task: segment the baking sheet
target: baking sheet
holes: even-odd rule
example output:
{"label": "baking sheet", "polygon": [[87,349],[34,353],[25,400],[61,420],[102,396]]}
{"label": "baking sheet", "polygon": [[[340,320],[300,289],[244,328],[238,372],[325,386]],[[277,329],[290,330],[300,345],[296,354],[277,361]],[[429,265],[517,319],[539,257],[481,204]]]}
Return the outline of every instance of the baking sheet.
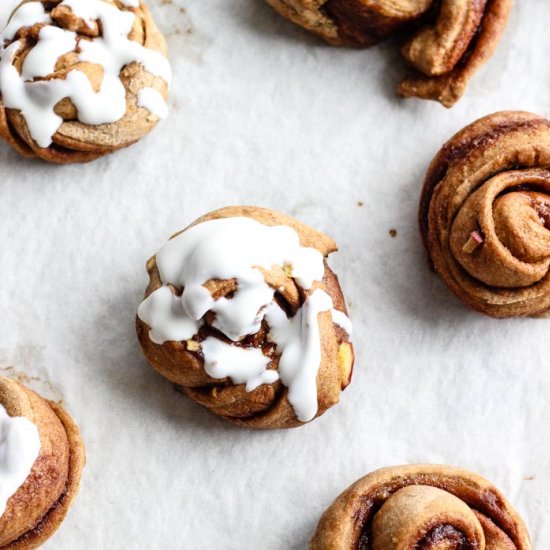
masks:
{"label": "baking sheet", "polygon": [[[549,497],[550,350],[549,323],[542,320],[491,320],[464,309],[427,268],[416,225],[416,208],[423,174],[439,146],[457,130],[478,117],[500,109],[526,109],[550,116],[549,11],[545,0],[517,1],[497,55],[475,77],[464,99],[449,111],[434,103],[396,98],[393,89],[406,70],[392,43],[364,51],[331,49],[278,17],[260,0],[149,0],[157,20],[168,38],[175,75],[170,117],[139,145],[88,165],[57,167],[21,159],[0,144],[0,304],[0,369],[10,375],[31,377],[28,384],[63,402],[80,425],[87,445],[88,461],[78,499],[58,534],[44,547],[51,549],[304,549],[323,510],[351,481],[380,466],[412,462],[438,462],[460,465],[485,475],[504,491],[526,520],[537,548],[550,548]],[[229,204],[256,204],[286,212],[333,235],[341,249],[331,262],[340,276],[355,326],[357,360],[354,379],[338,406],[311,424],[293,431],[260,433],[234,428],[186,399],[150,369],[140,353],[134,332],[134,315],[146,284],[145,261],[175,232],[206,211]]]}

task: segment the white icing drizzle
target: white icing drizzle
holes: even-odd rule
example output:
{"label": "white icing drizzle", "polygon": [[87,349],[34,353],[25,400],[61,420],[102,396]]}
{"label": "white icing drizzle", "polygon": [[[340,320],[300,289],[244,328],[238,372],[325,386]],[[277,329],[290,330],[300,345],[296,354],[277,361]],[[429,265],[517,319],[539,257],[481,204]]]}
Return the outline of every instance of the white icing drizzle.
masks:
{"label": "white icing drizzle", "polygon": [[279,375],[275,370],[266,370],[271,360],[263,354],[260,348],[241,348],[233,346],[213,337],[208,337],[202,343],[202,349],[205,359],[205,370],[212,377],[218,379],[230,377],[234,384],[246,384],[246,391],[251,391],[263,384],[272,383],[279,379]]}
{"label": "white icing drizzle", "polygon": [[[26,58],[21,76],[12,64],[21,44],[18,40],[0,51],[0,89],[4,105],[8,108],[20,110],[27,123],[31,135],[40,147],[48,147],[63,121],[54,111],[56,104],[64,98],[69,98],[77,109],[79,121],[86,124],[97,125],[116,122],[126,114],[126,91],[120,77],[121,70],[127,65],[134,62],[140,63],[148,72],[163,79],[169,85],[171,81],[171,69],[168,61],[161,53],[144,47],[128,38],[135,20],[135,14],[129,11],[121,11],[117,7],[102,0],[64,0],[58,6],[67,6],[91,28],[96,20],[101,23],[102,35],[89,40],[77,40],[76,33],[48,25],[42,28],[39,34],[39,39]],[[78,49],[79,61],[101,65],[104,70],[103,78],[99,91],[95,92],[90,82],[84,73],[76,69],[69,72],[64,79],[34,80],[52,73],[60,56]],[[0,45],[12,39],[20,28],[29,27],[36,23],[51,23],[51,19],[40,2],[28,2],[15,11],[10,22],[0,36]],[[167,111],[166,103],[160,93],[146,87],[144,99],[138,99],[140,106],[150,110],[156,118],[163,118]],[[127,2],[128,6],[135,7],[133,2]],[[138,98],[143,96],[141,89]]]}
{"label": "white icing drizzle", "polygon": [[28,477],[40,452],[41,445],[37,427],[26,417],[10,417],[0,403],[0,517],[4,514],[8,501],[24,483]]}
{"label": "white icing drizzle", "polygon": [[77,45],[75,33],[51,26],[44,26],[39,33],[39,40],[35,46],[26,57],[23,64],[21,76],[24,81],[29,81],[36,77],[45,77],[54,71],[57,60],[60,56],[72,51]]}
{"label": "white icing drizzle", "polygon": [[183,305],[181,299],[172,293],[169,287],[163,286],[156,291],[148,296],[140,305],[138,311],[139,317],[150,327],[149,336],[152,341],[158,344],[161,344],[167,341],[181,341],[191,339],[198,331],[203,323],[196,321],[190,318],[183,309]]}
{"label": "white icing drizzle", "polygon": [[331,312],[333,323],[341,328],[350,336],[352,335],[353,329],[351,321],[347,315],[340,311],[332,307]]}
{"label": "white icing drizzle", "polygon": [[19,4],[22,0],[1,0],[0,5],[0,31],[1,33],[6,26],[13,11]]}
{"label": "white icing drizzle", "polygon": [[321,349],[318,316],[321,312],[333,311],[333,303],[331,297],[321,289],[317,289],[306,299],[302,307],[293,318],[288,318],[278,305],[274,303],[270,306],[266,314],[266,319],[270,327],[270,340],[277,344],[277,349],[281,354],[278,369],[282,383],[288,387],[288,400],[292,405],[299,420],[306,421],[313,419],[318,411],[317,398],[317,388],[316,379],[321,361]]}
{"label": "white icing drizzle", "polygon": [[[315,281],[322,281],[325,268],[322,254],[316,249],[301,246],[297,232],[289,226],[266,226],[250,218],[236,217],[209,221],[193,226],[169,241],[156,255],[157,268],[164,285],[149,295],[138,308],[138,317],[150,327],[149,336],[154,343],[188,340],[200,330],[206,312],[215,312],[213,325],[231,340],[238,341],[259,331],[264,317],[270,326],[269,340],[275,344],[280,358],[277,371],[268,369],[270,361],[259,348],[239,348],[210,336],[202,344],[206,372],[215,379],[228,377],[236,384],[246,384],[246,390],[251,391],[262,384],[275,382],[279,378],[289,389],[288,398],[298,418],[305,422],[315,417],[318,408],[316,379],[321,361],[321,343],[317,315],[322,312],[331,312],[334,322],[350,333],[351,323],[345,314],[334,309],[332,299],[325,291],[318,289],[308,295],[299,311],[290,319],[274,300],[275,290],[267,284],[259,268],[269,270],[275,266],[283,267],[303,290],[311,290]],[[215,301],[203,284],[212,279],[237,280],[237,289],[231,298],[221,297]],[[183,290],[181,297],[176,296],[167,284]]]}
{"label": "white icing drizzle", "polygon": [[2,33],[0,36],[0,49],[3,45],[4,40],[12,40],[20,29],[26,27],[31,27],[35,24],[46,23],[51,23],[51,19],[48,13],[45,12],[43,4],[40,2],[29,2],[22,5],[12,14],[8,25],[4,28]]}
{"label": "white icing drizzle", "polygon": [[137,105],[146,109],[154,116],[161,120],[167,117],[168,113],[168,109],[165,101],[162,95],[156,90],[152,88],[144,88],[139,91]]}

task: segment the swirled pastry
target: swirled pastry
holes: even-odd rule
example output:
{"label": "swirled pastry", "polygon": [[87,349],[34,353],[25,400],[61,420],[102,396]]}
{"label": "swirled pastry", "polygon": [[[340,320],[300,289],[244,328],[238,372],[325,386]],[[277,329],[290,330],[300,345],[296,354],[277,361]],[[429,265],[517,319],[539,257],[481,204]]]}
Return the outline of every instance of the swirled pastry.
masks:
{"label": "swirled pastry", "polygon": [[511,0],[445,0],[438,2],[431,0],[266,0],[282,15],[320,36],[333,45],[369,46],[393,34],[403,38],[402,55],[414,71],[400,85],[397,92],[402,96],[437,100],[447,107],[451,107],[464,94],[469,79],[492,55],[507,21],[511,6]]}
{"label": "swirled pastry", "polygon": [[154,368],[185,391],[190,397],[216,414],[250,428],[287,428],[301,425],[320,415],[339,400],[340,393],[350,382],[353,363],[353,349],[349,339],[351,328],[338,280],[325,260],[337,248],[331,238],[281,214],[257,207],[228,207],[207,214],[173,237],[147,264],[150,280],[145,299],[138,308],[137,333],[144,353]]}
{"label": "swirled pastry", "polygon": [[77,493],[85,457],[84,448],[78,429],[63,408],[44,399],[15,381],[0,376],[0,550],[30,550],[37,548],[53,535],[64,519]]}
{"label": "swirled pastry", "polygon": [[413,465],[383,468],[360,479],[340,495],[322,516],[310,545],[311,550],[531,550],[529,535],[523,521],[499,491],[490,482],[475,474],[455,467],[430,465]]}
{"label": "swirled pastry", "polygon": [[167,112],[166,103],[172,73],[167,59],[165,40],[157,28],[145,4],[138,0],[26,0],[12,7],[13,11],[7,15],[0,15],[0,65],[0,135],[23,156],[37,157],[55,163],[85,162],[130,145],[146,135]]}
{"label": "swirled pastry", "polygon": [[469,306],[492,317],[503,317],[549,315],[550,306],[550,121],[533,114],[521,112],[501,112],[482,118],[465,128],[446,143],[431,164],[423,187],[420,210],[420,223],[425,242],[435,269],[454,293]]}

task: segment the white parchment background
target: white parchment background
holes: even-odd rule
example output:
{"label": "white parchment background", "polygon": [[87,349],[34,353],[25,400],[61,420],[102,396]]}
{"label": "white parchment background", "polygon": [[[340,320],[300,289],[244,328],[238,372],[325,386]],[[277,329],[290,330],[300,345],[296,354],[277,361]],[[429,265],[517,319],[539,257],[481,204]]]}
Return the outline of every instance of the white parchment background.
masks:
{"label": "white parchment background", "polygon": [[[46,549],[304,549],[324,508],[351,482],[379,466],[412,462],[439,462],[464,466],[485,475],[503,490],[525,518],[537,549],[550,548],[549,496],[550,488],[550,322],[541,320],[494,321],[464,309],[427,268],[416,225],[417,200],[425,169],[440,145],[461,127],[481,116],[500,109],[526,109],[550,116],[550,10],[546,0],[518,1],[496,56],[473,80],[465,98],[450,111],[430,102],[398,99],[392,91],[405,70],[395,47],[389,44],[362,51],[329,48],[278,17],[260,0],[153,0],[152,9],[169,42],[175,75],[170,117],[139,145],[86,166],[56,167],[21,159],[0,143],[0,304],[0,367],[39,378],[30,384],[63,401],[80,425],[87,445],[88,461],[79,496],[66,522]],[[354,380],[336,407],[314,423],[294,431],[258,433],[231,427],[175,392],[142,358],[134,333],[134,315],[146,284],[145,261],[175,232],[206,211],[229,204],[256,204],[283,211],[330,233],[341,247],[332,264],[339,273],[355,326],[357,360]]]}

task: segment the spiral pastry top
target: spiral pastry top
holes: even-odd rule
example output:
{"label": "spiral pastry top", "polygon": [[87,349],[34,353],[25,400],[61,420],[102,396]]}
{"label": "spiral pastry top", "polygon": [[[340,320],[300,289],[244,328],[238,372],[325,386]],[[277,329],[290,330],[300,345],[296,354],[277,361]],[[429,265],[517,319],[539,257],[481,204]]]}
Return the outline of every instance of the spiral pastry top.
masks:
{"label": "spiral pastry top", "polygon": [[150,280],[145,299],[138,309],[137,332],[144,353],[154,368],[185,391],[190,397],[216,414],[250,428],[286,428],[298,426],[313,419],[338,402],[340,393],[350,382],[354,357],[350,337],[351,328],[338,280],[326,262],[327,256],[337,248],[331,238],[281,214],[257,207],[228,207],[207,214],[173,237],[147,264]]}
{"label": "spiral pastry top", "polygon": [[27,0],[8,4],[11,13],[0,12],[0,135],[21,154],[57,163],[86,162],[132,144],[147,134],[167,112],[166,101],[171,77],[164,38],[157,28],[146,6],[138,0]]}
{"label": "spiral pastry top", "polygon": [[523,521],[498,490],[489,482],[476,474],[450,466],[426,465],[409,465],[381,469],[361,478],[340,495],[322,516],[310,545],[310,550],[531,550],[529,535]]}
{"label": "spiral pastry top", "polygon": [[67,413],[59,405],[49,402],[17,382],[0,376],[0,550],[30,550],[37,548],[53,535],[64,519],[73,500],[77,493],[85,457],[84,447],[77,427]]}
{"label": "spiral pastry top", "polygon": [[444,145],[429,168],[421,198],[420,223],[425,242],[435,269],[454,293],[469,306],[492,317],[503,317],[548,315],[550,310],[550,121],[533,114],[521,112],[501,112],[482,118],[465,128]]}
{"label": "spiral pastry top", "polygon": [[402,96],[436,100],[450,108],[465,92],[469,79],[493,53],[508,19],[512,0],[386,0],[266,0],[282,15],[320,36],[333,45],[369,46],[393,34],[403,38],[402,55],[414,71],[400,85],[397,92]]}

